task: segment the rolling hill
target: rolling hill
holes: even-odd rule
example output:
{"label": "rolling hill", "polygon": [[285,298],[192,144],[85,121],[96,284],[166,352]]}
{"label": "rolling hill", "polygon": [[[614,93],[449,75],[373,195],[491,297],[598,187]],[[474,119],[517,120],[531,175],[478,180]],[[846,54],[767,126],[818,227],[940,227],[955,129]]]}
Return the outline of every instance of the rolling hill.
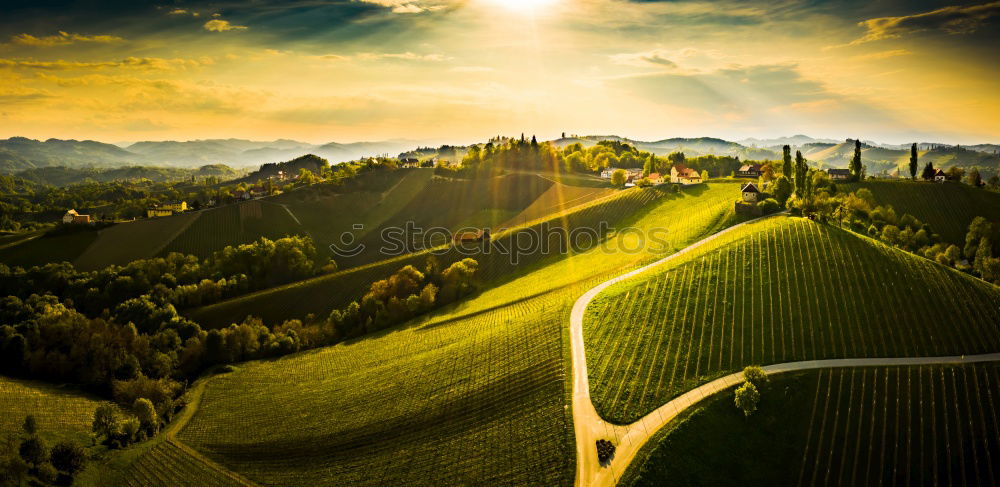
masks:
{"label": "rolling hill", "polygon": [[26,414],[34,415],[38,423],[39,435],[50,444],[63,440],[72,440],[84,444],[90,444],[90,434],[93,415],[98,406],[107,402],[99,398],[69,387],[60,387],[44,382],[0,377],[0,437],[6,438],[7,434],[20,434]]}
{"label": "rolling hill", "polygon": [[0,140],[0,172],[11,173],[26,169],[54,166],[63,166],[76,167],[88,165],[108,166],[112,165],[133,164],[140,162],[140,156],[114,145],[93,141],[86,141],[51,139],[41,141],[20,137],[12,137],[5,140]]}
{"label": "rolling hill", "polygon": [[[567,485],[573,477],[572,431],[566,406],[564,324],[574,299],[593,282],[657,258],[727,223],[735,184],[715,184],[688,193],[672,194],[653,189],[624,191],[619,198],[644,196],[640,206],[608,206],[602,201],[591,206],[605,220],[618,213],[617,224],[642,229],[669,228],[668,246],[640,246],[630,233],[572,254],[526,264],[511,278],[469,300],[401,326],[336,346],[271,361],[252,362],[234,372],[211,379],[191,423],[178,434],[178,439],[220,464],[261,484],[306,485],[334,477],[346,484],[373,485],[389,484],[426,485],[499,483],[513,485]],[[161,471],[184,475],[178,459],[165,458]],[[297,301],[308,301],[308,294],[297,294]],[[182,478],[163,477],[175,483],[186,481]]]}
{"label": "rolling hill", "polygon": [[[947,168],[953,166],[970,167],[974,166],[994,170],[1000,169],[1000,155],[990,152],[981,152],[956,146],[938,146],[934,150],[918,150],[920,170],[928,162],[932,162],[936,168]],[[908,174],[910,151],[909,147],[896,149],[862,143],[862,160],[870,176],[884,171],[890,173],[897,168],[901,168],[901,173]],[[832,146],[812,145],[803,149],[803,155],[814,165],[823,168],[845,168],[853,156],[854,142],[850,140]]]}
{"label": "rolling hill", "polygon": [[287,160],[312,153],[336,163],[385,154],[396,154],[417,146],[417,142],[406,140],[392,140],[367,142],[314,144],[284,139],[272,141],[255,141],[240,139],[217,139],[182,141],[143,141],[133,143],[124,148],[116,145],[90,140],[70,140],[50,139],[42,141],[21,137],[12,137],[0,141],[0,173],[12,173],[29,169],[59,166],[73,168],[148,165],[190,168],[216,164],[226,164],[234,166],[256,166],[277,160]]}
{"label": "rolling hill", "polygon": [[892,206],[899,216],[909,213],[923,222],[930,224],[933,232],[939,234],[944,241],[963,246],[970,222],[979,215],[993,222],[996,235],[1000,239],[1000,194],[979,189],[964,184],[952,183],[939,184],[925,182],[868,180],[862,183],[853,183],[845,186],[850,192],[862,187],[871,190],[878,204]]}
{"label": "rolling hill", "polygon": [[867,238],[801,218],[779,216],[754,223],[714,241],[661,270],[614,285],[591,302],[584,328],[591,392],[597,412],[611,422],[631,422],[683,392],[706,381],[749,365],[831,358],[951,355],[992,352],[1000,348],[1000,288]]}
{"label": "rolling hill", "polygon": [[683,485],[896,485],[973,484],[995,485],[999,479],[994,459],[1000,456],[1000,441],[995,433],[1000,422],[995,402],[1000,393],[1000,366],[993,364],[984,365],[883,367],[822,370],[775,377],[762,392],[759,411],[747,419],[734,406],[731,392],[716,395],[662,435],[658,444],[648,449],[646,462],[634,464],[622,485],[650,486],[668,483]]}

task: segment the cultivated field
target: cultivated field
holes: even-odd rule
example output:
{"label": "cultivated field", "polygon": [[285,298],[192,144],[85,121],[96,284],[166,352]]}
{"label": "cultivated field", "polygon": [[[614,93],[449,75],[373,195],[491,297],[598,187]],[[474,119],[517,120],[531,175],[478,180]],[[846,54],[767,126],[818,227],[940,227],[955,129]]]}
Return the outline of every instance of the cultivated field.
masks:
{"label": "cultivated field", "polygon": [[556,183],[523,210],[504,224],[503,226],[510,227],[555,213],[561,212],[570,208],[613,194],[615,190],[608,188],[601,188],[572,186],[560,183]]}
{"label": "cultivated field", "polygon": [[261,484],[309,485],[334,479],[345,485],[450,485],[496,483],[511,485],[557,485],[572,476],[572,449],[565,439],[569,427],[564,416],[562,346],[559,313],[545,314],[543,297],[462,319],[446,318],[275,361],[248,363],[235,372],[213,379],[206,388],[199,411],[178,437],[215,461]]}
{"label": "cultivated field", "polygon": [[195,255],[204,258],[225,247],[251,243],[264,237],[274,240],[286,236],[302,234],[304,230],[294,220],[285,208],[265,200],[254,200],[216,208],[202,212],[200,217],[162,249],[161,254],[176,252]]}
{"label": "cultivated field", "polygon": [[[113,485],[124,487],[140,487],[154,485],[196,485],[204,487],[233,487],[241,485],[229,477],[207,466],[172,443],[162,440],[151,449],[140,456],[129,466],[122,477],[114,481]],[[101,479],[94,483],[105,483],[106,479]]]}
{"label": "cultivated field", "polygon": [[0,377],[0,438],[4,438],[7,434],[19,434],[26,415],[30,414],[34,415],[38,423],[40,435],[51,444],[61,439],[69,439],[89,445],[91,425],[95,409],[105,401],[68,387],[59,387],[48,383]]}
{"label": "cultivated field", "polygon": [[151,258],[200,217],[203,212],[189,212],[173,216],[122,223],[101,230],[96,240],[74,261],[74,265],[80,270],[96,270],[112,265],[125,265],[134,260]]}
{"label": "cultivated field", "polygon": [[[526,274],[426,318],[349,343],[277,360],[243,364],[237,371],[209,381],[197,413],[178,438],[219,463],[261,484],[301,485],[335,478],[346,484],[505,484],[568,485],[574,474],[572,432],[569,417],[563,335],[571,305],[578,295],[594,283],[674,250],[669,248],[628,252],[635,241],[611,239],[605,249],[592,248],[549,263],[526,266]],[[621,216],[621,221],[643,229],[655,226],[670,227],[674,245],[683,246],[727,221],[735,185],[715,185],[685,194],[661,195]]]}
{"label": "cultivated field", "polygon": [[923,222],[931,225],[933,231],[941,236],[944,241],[963,246],[970,222],[977,216],[982,216],[993,222],[996,237],[1000,237],[1000,194],[973,188],[964,184],[896,181],[867,181],[863,183],[847,185],[848,190],[855,190],[861,187],[870,188],[878,203],[891,205],[900,217],[905,213],[909,213]]}
{"label": "cultivated field", "polygon": [[590,303],[584,330],[592,395],[596,408],[609,422],[631,422],[675,396],[717,376],[749,365],[828,358],[918,356],[984,353],[1000,350],[1000,288],[864,237],[799,218],[779,216],[749,225],[710,243],[655,272],[615,285]]}
{"label": "cultivated field", "polygon": [[[508,247],[517,244],[527,251],[514,264],[508,255],[472,249],[440,251],[437,256],[444,265],[467,256],[480,261],[480,278],[487,283],[493,283],[549,265],[563,266],[558,281],[563,283],[566,277],[585,276],[597,273],[592,269],[616,269],[633,265],[682,247],[696,236],[723,225],[732,212],[732,197],[738,190],[734,184],[713,184],[706,187],[692,188],[681,194],[670,194],[657,189],[629,190],[599,201],[526,223],[537,234],[546,234],[552,250],[560,239],[568,239],[561,229],[598,228],[603,221],[610,227],[622,228],[629,226],[646,229],[655,227],[665,229],[666,249],[642,244],[635,234],[613,235],[600,252],[591,252],[586,265],[575,267],[580,259],[566,259],[557,252],[539,252],[541,241],[516,240],[522,229],[514,229],[509,233],[496,235],[493,240]],[[309,313],[324,317],[333,307],[340,307],[361,296],[370,282],[388,276],[406,264],[415,264],[421,269],[426,258],[426,253],[417,253],[342,271],[337,273],[266,290],[186,312],[187,316],[205,326],[213,327],[224,326],[253,314],[270,323],[304,316]],[[595,242],[580,237],[577,252],[582,252],[595,246]],[[622,251],[619,246],[629,249],[642,249],[635,252]],[[604,251],[619,254],[613,260]]]}
{"label": "cultivated field", "polygon": [[822,370],[772,378],[772,383],[763,390],[759,412],[746,419],[735,407],[731,390],[708,401],[688,418],[668,431],[642,467],[635,485],[741,485],[995,485],[1000,479],[997,461],[1000,451],[1000,367],[996,363],[964,366],[915,366]]}
{"label": "cultivated field", "polygon": [[0,262],[9,266],[17,266],[26,267],[39,266],[55,262],[71,262],[83,253],[98,237],[98,232],[86,230],[57,235],[43,235],[37,238],[13,239],[7,245],[0,247]]}

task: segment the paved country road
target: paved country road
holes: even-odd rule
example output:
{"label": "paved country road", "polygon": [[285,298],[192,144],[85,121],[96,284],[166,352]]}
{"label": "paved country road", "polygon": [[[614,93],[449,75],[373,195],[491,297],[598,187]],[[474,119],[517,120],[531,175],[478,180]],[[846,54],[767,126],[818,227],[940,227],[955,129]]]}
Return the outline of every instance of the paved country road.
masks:
{"label": "paved country road", "polygon": [[[679,257],[725,234],[752,222],[778,215],[772,215],[739,224],[708,237],[656,262],[604,282],[589,290],[575,302],[570,319],[573,379],[572,411],[575,431],[577,464],[575,485],[579,487],[590,486],[614,486],[625,472],[639,451],[654,434],[685,410],[706,398],[742,382],[742,372],[734,373],[709,382],[676,398],[629,425],[615,425],[602,420],[591,401],[583,332],[583,322],[587,305],[602,291],[615,284],[636,276]],[[843,367],[953,364],[1000,361],[1000,353],[979,355],[934,357],[862,358],[819,360],[784,363],[764,366],[764,370],[768,375],[796,371]],[[597,459],[596,440],[611,439],[617,447],[614,456],[607,465],[601,465]]]}

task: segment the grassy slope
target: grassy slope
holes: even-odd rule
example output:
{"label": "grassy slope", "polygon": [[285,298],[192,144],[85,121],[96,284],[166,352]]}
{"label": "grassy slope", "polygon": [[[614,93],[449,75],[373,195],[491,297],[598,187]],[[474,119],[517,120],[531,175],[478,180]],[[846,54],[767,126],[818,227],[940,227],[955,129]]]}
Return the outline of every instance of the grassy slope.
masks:
{"label": "grassy slope", "polygon": [[310,484],[335,478],[342,484],[519,484],[566,485],[573,477],[572,442],[565,385],[565,346],[562,338],[569,309],[579,293],[599,281],[678,248],[727,222],[735,186],[722,184],[700,190],[698,195],[664,195],[620,223],[646,229],[657,227],[672,229],[669,248],[627,252],[635,243],[633,237],[610,240],[605,247],[582,252],[548,265],[528,265],[533,271],[423,320],[351,343],[273,361],[251,363],[208,384],[200,410],[179,437],[216,461],[254,480],[285,485]]}
{"label": "grassy slope", "polygon": [[969,223],[977,216],[984,216],[992,221],[998,237],[1000,237],[1000,194],[970,187],[964,184],[952,183],[939,184],[926,182],[896,181],[867,181],[863,183],[846,185],[847,189],[852,191],[861,187],[870,188],[879,204],[891,204],[899,216],[909,213],[923,222],[930,224],[934,232],[939,234],[943,240],[963,246]]}
{"label": "grassy slope", "polygon": [[914,367],[823,370],[778,377],[763,391],[759,412],[747,419],[733,405],[730,391],[707,401],[684,422],[674,425],[661,439],[644,464],[630,472],[639,478],[631,485],[734,485],[757,486],[801,485],[908,485],[967,484],[996,485],[1000,478],[995,459],[1000,458],[999,436],[1000,365],[991,364],[955,367]]}
{"label": "grassy slope", "polygon": [[55,386],[49,383],[0,377],[0,439],[11,433],[19,433],[26,415],[33,414],[38,422],[40,434],[51,445],[60,440],[67,439],[76,441],[86,445],[90,444],[90,428],[95,409],[105,401],[68,387]]}
{"label": "grassy slope", "polygon": [[618,284],[596,298],[589,309],[584,331],[594,403],[604,417],[615,422],[631,422],[673,397],[713,377],[753,364],[828,358],[936,355],[990,352],[1000,349],[1000,288],[866,238],[800,218],[780,216],[746,226],[711,243],[654,273]]}
{"label": "grassy slope", "polygon": [[255,200],[217,208],[203,212],[200,217],[167,245],[160,253],[177,252],[195,255],[204,258],[225,247],[251,243],[262,237],[275,239],[291,235],[304,234],[302,228],[283,207],[266,200]]}
{"label": "grassy slope", "polygon": [[557,213],[592,200],[614,194],[614,190],[609,188],[600,188],[573,186],[559,183],[553,185],[528,206],[511,218],[503,225],[508,227],[521,224],[553,213]]}
{"label": "grassy slope", "polygon": [[[301,317],[309,313],[324,316],[335,306],[340,307],[363,294],[370,282],[386,277],[404,265],[413,264],[422,269],[427,254],[416,253],[329,275],[274,288],[186,312],[188,317],[208,327],[226,326],[251,314],[262,317],[268,322]],[[661,225],[669,230],[668,237],[675,248],[680,247],[688,233],[716,222],[719,215],[731,209],[731,199],[736,190],[734,185],[723,183],[700,188],[692,188],[679,195],[670,195],[655,189],[624,191],[613,197],[540,220],[530,227],[539,233],[545,228],[573,228],[584,226],[595,228],[603,221],[612,226],[625,227],[630,221],[621,221],[624,217],[638,211],[654,199],[677,202],[673,207],[691,206],[684,215],[671,214],[658,216]],[[438,259],[444,264],[467,256],[477,259],[481,265],[481,278],[490,283],[505,279],[513,272],[522,270],[541,259],[558,259],[536,252],[537,243],[527,242],[524,247],[529,249],[529,255],[522,256],[517,264],[512,264],[509,257],[493,251],[487,254],[475,249],[467,249],[460,252],[454,249],[438,253]],[[510,247],[512,236],[498,235],[494,240]],[[559,232],[545,232],[555,241]]]}
{"label": "grassy slope", "polygon": [[52,236],[43,235],[37,238],[12,240],[11,245],[0,248],[0,262],[11,266],[32,267],[54,262],[72,262],[86,250],[98,238],[98,231],[87,230]]}
{"label": "grassy slope", "polygon": [[189,212],[183,214],[153,219],[141,220],[118,224],[100,231],[99,236],[75,261],[73,265],[82,270],[96,270],[112,265],[124,265],[134,260],[153,257],[159,250],[200,217],[205,212]]}

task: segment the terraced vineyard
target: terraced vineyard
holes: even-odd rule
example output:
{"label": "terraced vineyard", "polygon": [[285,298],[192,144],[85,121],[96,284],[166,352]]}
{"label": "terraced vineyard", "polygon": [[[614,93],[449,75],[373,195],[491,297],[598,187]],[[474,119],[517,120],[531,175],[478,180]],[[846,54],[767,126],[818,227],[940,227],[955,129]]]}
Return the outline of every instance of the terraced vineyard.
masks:
{"label": "terraced vineyard", "polygon": [[489,483],[555,485],[572,476],[572,449],[565,440],[569,427],[564,416],[560,312],[546,312],[546,299],[537,298],[465,319],[444,319],[277,361],[251,363],[208,384],[198,412],[178,438],[221,464],[257,482],[282,485],[309,485],[334,479],[346,485],[437,485]]}
{"label": "terraced vineyard", "polygon": [[131,464],[126,474],[114,484],[121,487],[139,487],[153,485],[197,485],[207,487],[226,487],[242,485],[229,477],[209,467],[170,442],[162,441]]}
{"label": "terraced vineyard", "polygon": [[1000,350],[1000,288],[866,238],[804,219],[780,216],[745,226],[709,243],[663,269],[611,287],[590,304],[584,330],[592,396],[598,411],[611,422],[631,422],[678,394],[719,375],[750,365],[828,358],[918,356],[984,353]]}
{"label": "terraced vineyard", "polygon": [[960,366],[920,366],[822,370],[776,378],[763,392],[759,411],[747,419],[733,405],[731,391],[709,401],[685,421],[666,434],[638,472],[636,486],[672,484],[685,485],[996,485],[1000,478],[997,462],[1000,454],[1000,367],[996,363]]}
{"label": "terraced vineyard", "polygon": [[[448,310],[356,341],[279,360],[244,364],[234,373],[218,376],[208,383],[198,411],[178,438],[219,463],[261,484],[299,485],[335,478],[346,484],[508,484],[567,485],[574,471],[562,335],[572,301],[593,284],[672,250],[666,248],[627,252],[635,242],[625,238],[609,240],[608,246],[575,253],[505,283]],[[621,222],[643,229],[659,226],[670,228],[673,244],[683,245],[722,224],[731,207],[733,185],[719,185],[691,194],[661,196]]]}
{"label": "terraced vineyard", "polygon": [[200,216],[201,212],[188,212],[173,216],[122,223],[101,230],[97,239],[75,260],[74,265],[81,270],[96,270],[112,265],[125,265],[134,260],[150,258],[182,232]]}
{"label": "terraced vineyard", "polygon": [[42,265],[53,262],[72,262],[86,250],[98,237],[98,232],[90,230],[58,235],[43,235],[37,238],[12,240],[8,245],[0,247],[0,262],[9,266],[29,267]]}
{"label": "terraced vineyard", "polygon": [[25,416],[31,414],[36,417],[42,437],[52,442],[63,439],[70,439],[86,444],[90,443],[90,430],[93,414],[97,407],[105,401],[70,388],[61,388],[48,383],[0,377],[0,439],[8,434],[20,432]]}
{"label": "terraced vineyard", "polygon": [[267,201],[256,200],[225,206],[202,212],[199,218],[168,244],[161,253],[177,252],[205,257],[227,246],[233,246],[250,243],[262,237],[273,239],[305,233],[300,224],[296,222],[284,207]]}
{"label": "terraced vineyard", "polygon": [[964,184],[896,181],[867,181],[863,183],[846,185],[851,191],[864,186],[871,190],[879,204],[887,204],[893,206],[899,216],[909,213],[923,222],[930,224],[934,232],[939,234],[947,242],[963,245],[969,225],[975,216],[982,216],[993,222],[996,237],[1000,239],[1000,194],[970,187]]}
{"label": "terraced vineyard", "polygon": [[[594,252],[584,252],[597,244],[584,237],[579,239],[580,247],[576,251],[590,255],[586,265],[572,271],[574,275],[590,275],[586,268],[615,269],[629,266],[684,246],[691,238],[724,224],[731,212],[731,200],[736,189],[734,184],[715,184],[676,195],[653,189],[624,191],[612,197],[527,223],[527,228],[536,235],[545,235],[551,252],[537,252],[542,246],[542,240],[521,242],[524,251],[517,262],[513,263],[508,254],[472,249],[437,251],[439,260],[445,264],[467,256],[480,260],[480,278],[492,283],[551,264],[575,268],[578,259],[569,259],[555,251],[560,241],[567,242],[566,232],[559,229],[598,228],[603,221],[609,227],[625,228],[629,226],[647,230],[653,228],[666,229],[660,235],[666,245],[656,246],[640,241],[638,234],[626,232],[619,238],[616,233]],[[210,327],[226,326],[251,314],[261,317],[267,322],[279,322],[284,319],[301,317],[308,313],[324,316],[335,306],[340,307],[359,297],[370,282],[386,277],[404,265],[413,264],[422,267],[426,254],[417,253],[263,291],[186,312],[191,319]],[[510,249],[520,229],[514,229],[511,234],[498,234],[493,241]],[[613,260],[606,255],[617,254]]]}

